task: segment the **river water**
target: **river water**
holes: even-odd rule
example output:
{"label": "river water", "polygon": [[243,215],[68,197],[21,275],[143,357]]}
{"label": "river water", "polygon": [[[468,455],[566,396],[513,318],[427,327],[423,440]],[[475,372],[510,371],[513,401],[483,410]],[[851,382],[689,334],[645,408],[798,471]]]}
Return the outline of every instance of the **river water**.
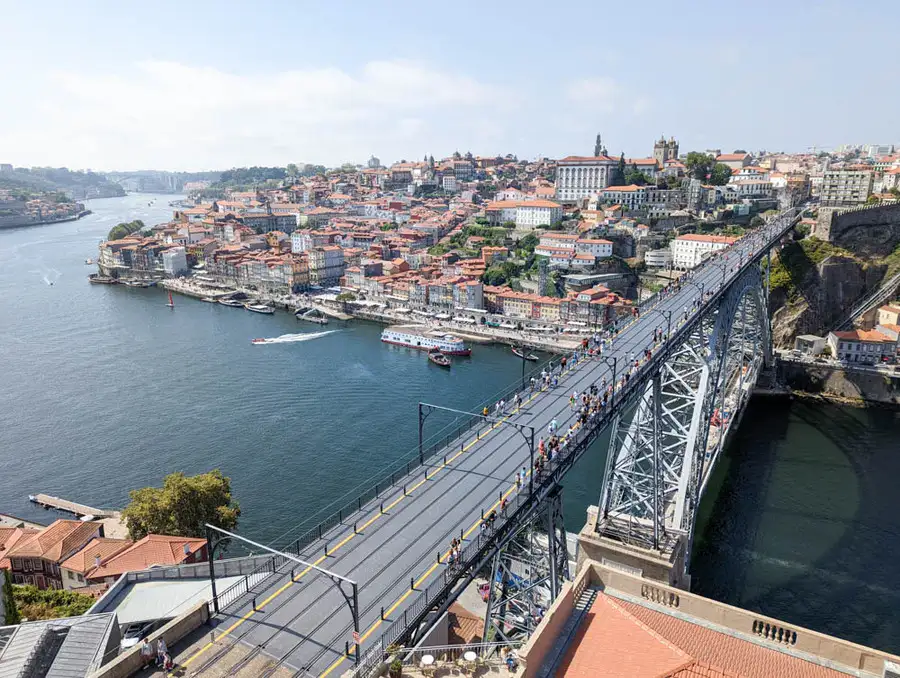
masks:
{"label": "river water", "polygon": [[[411,453],[417,439],[416,402],[424,401],[466,409],[491,398],[521,376],[521,363],[503,347],[474,346],[472,359],[455,359],[450,371],[430,365],[422,354],[380,343],[380,325],[332,322],[325,328],[296,321],[286,313],[265,316],[176,296],[174,309],[166,308],[163,290],[89,285],[84,258],[97,256],[97,245],[115,223],[140,219],[151,225],[169,219],[172,196],[133,195],[87,202],[93,214],[76,222],[0,231],[0,356],[3,366],[0,394],[0,511],[46,522],[57,516],[30,505],[27,494],[43,492],[101,507],[123,507],[131,489],[158,484],[168,472],[198,473],[219,467],[230,479],[243,510],[239,531],[263,542],[282,542],[378,475],[378,471]],[[829,404],[753,402],[708,492],[693,563],[694,589],[702,594],[857,641],[900,652],[900,494],[893,489],[900,472],[896,413],[840,409]],[[605,458],[605,435],[567,478],[564,505],[568,530],[580,530],[588,504],[597,502]],[[263,347],[250,344],[251,338],[303,335]],[[436,413],[429,418],[427,432],[437,432],[449,420]]]}

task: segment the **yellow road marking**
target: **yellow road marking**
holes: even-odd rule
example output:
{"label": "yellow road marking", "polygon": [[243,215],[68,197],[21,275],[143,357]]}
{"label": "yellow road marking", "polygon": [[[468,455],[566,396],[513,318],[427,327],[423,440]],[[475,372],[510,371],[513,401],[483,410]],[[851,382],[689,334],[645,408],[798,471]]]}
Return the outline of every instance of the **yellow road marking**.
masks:
{"label": "yellow road marking", "polygon": [[[269,603],[311,571],[312,567],[308,567],[274,592],[262,602],[257,610],[251,609],[222,632],[215,640],[226,637],[257,613],[258,609],[264,607]],[[444,463],[434,469],[430,477],[432,478],[441,470],[450,466],[452,462],[499,427],[502,422],[496,422],[488,430],[484,436],[476,435],[474,439],[464,446]],[[402,494],[386,507],[386,511],[394,507],[414,490],[424,484],[429,477],[426,470],[426,477],[408,490],[406,495]],[[181,663],[188,666],[213,646],[215,642],[209,642]],[[328,551],[332,553],[343,546],[356,536],[355,532],[349,534]],[[383,515],[380,511],[362,525],[362,529],[367,528]],[[434,571],[437,566],[435,562],[416,584],[416,586]],[[394,604],[386,614],[393,610],[406,599],[411,591],[409,591]],[[362,636],[360,642],[364,641],[381,622],[380,620]],[[536,398],[544,389],[540,389],[533,394],[523,404],[530,402]],[[317,566],[326,560],[327,556],[322,555],[313,564]],[[479,525],[480,520],[463,535],[467,536]],[[325,672],[324,676],[343,660],[343,658]],[[561,374],[566,374],[574,368],[570,367]],[[507,419],[514,413],[504,416],[503,421]],[[498,499],[494,506],[500,503]]]}

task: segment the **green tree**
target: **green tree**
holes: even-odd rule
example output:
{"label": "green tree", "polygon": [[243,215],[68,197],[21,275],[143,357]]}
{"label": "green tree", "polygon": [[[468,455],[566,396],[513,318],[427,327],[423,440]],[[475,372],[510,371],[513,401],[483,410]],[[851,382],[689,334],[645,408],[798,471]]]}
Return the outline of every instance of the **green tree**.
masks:
{"label": "green tree", "polygon": [[685,162],[685,164],[692,177],[703,180],[707,179],[707,175],[711,172],[714,164],[714,158],[704,153],[696,152],[688,152]]}
{"label": "green tree", "polygon": [[880,203],[880,200],[876,195],[872,194],[873,195],[869,195],[866,201],[866,204],[871,205],[877,204]]}
{"label": "green tree", "polygon": [[17,585],[12,587],[14,603],[22,617],[31,620],[50,619],[83,615],[96,601],[90,596],[73,591],[48,589],[41,590],[31,585]]}
{"label": "green tree", "polygon": [[625,175],[625,185],[635,185],[642,186],[647,185],[650,181],[646,174],[637,168],[633,163],[628,169]]}
{"label": "green tree", "polygon": [[613,171],[610,178],[610,186],[620,186],[625,185],[626,175],[626,165],[624,157],[624,153],[622,153],[616,167]]}
{"label": "green tree", "polygon": [[2,596],[5,608],[5,619],[4,623],[7,625],[14,625],[19,624],[21,620],[14,594],[10,571],[5,569],[0,571],[3,575],[3,582],[2,586],[3,592]]}
{"label": "green tree", "polygon": [[732,171],[730,167],[722,163],[716,163],[712,168],[710,172],[709,182],[713,185],[724,185],[728,183],[732,175]]}
{"label": "green tree", "polygon": [[135,220],[131,222],[123,222],[118,224],[111,229],[108,235],[108,240],[116,240],[124,238],[133,233],[141,230],[145,228],[145,223],[141,220]]}
{"label": "green tree", "polygon": [[293,163],[289,163],[286,167],[286,171],[289,177],[293,179],[299,176],[300,171],[297,165]]}
{"label": "green tree", "polygon": [[130,491],[130,504],[122,513],[132,539],[140,539],[151,533],[156,533],[187,537],[203,537],[205,533],[205,523],[210,523],[228,530],[234,529],[241,513],[239,505],[232,497],[230,479],[217,470],[194,476],[186,476],[180,472],[172,473],[165,477],[162,488],[149,487]]}

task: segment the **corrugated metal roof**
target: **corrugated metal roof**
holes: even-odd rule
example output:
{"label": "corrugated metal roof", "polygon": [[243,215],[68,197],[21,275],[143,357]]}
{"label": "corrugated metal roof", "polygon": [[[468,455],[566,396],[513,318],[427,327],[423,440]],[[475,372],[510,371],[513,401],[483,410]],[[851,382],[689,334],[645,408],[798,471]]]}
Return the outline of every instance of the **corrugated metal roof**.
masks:
{"label": "corrugated metal roof", "polygon": [[[36,658],[51,632],[64,632],[65,636],[51,660],[46,678],[82,678],[100,667],[113,627],[117,627],[116,616],[111,613],[106,613],[61,619],[27,622],[15,627],[0,628],[0,640],[4,637],[4,631],[12,628],[12,633],[8,634],[5,646],[0,643],[0,678],[18,678],[32,660]],[[40,657],[46,661],[48,657]]]}

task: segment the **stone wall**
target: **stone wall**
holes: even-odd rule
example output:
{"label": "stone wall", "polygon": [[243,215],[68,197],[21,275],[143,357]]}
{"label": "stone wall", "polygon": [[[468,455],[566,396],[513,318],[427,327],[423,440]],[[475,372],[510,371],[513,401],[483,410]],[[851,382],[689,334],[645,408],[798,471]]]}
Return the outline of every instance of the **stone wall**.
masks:
{"label": "stone wall", "polygon": [[[172,648],[176,643],[193,631],[206,623],[209,618],[208,604],[204,602],[197,605],[148,636],[147,640],[155,650],[157,638],[164,637],[167,648]],[[92,674],[89,678],[125,678],[139,672],[142,667],[142,660],[140,655],[141,645],[139,644],[124,652]]]}
{"label": "stone wall", "polygon": [[882,371],[860,368],[846,368],[835,365],[822,363],[809,363],[781,359],[777,361],[778,380],[793,390],[854,400],[863,403],[877,403],[889,405],[900,405],[900,372],[890,375]]}
{"label": "stone wall", "polygon": [[846,209],[820,206],[815,235],[823,240],[827,240],[864,257],[884,257],[891,253],[900,243],[900,204],[868,206]]}

